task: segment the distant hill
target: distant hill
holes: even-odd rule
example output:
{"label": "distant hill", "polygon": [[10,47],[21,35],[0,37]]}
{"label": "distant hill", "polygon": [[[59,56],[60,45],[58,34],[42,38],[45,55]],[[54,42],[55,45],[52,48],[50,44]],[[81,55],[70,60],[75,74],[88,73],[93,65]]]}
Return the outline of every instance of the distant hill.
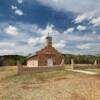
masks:
{"label": "distant hill", "polygon": [[26,61],[27,57],[18,55],[3,55],[5,56],[0,56],[0,66],[12,66],[17,65],[17,61],[20,61],[24,66],[26,63]]}

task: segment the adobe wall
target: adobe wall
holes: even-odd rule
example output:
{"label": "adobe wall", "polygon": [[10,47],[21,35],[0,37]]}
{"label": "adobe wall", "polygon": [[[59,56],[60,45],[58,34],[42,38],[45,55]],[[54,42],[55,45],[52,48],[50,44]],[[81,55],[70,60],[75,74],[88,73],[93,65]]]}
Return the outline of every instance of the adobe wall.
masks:
{"label": "adobe wall", "polygon": [[62,60],[62,57],[60,55],[56,54],[52,54],[48,55],[44,54],[40,54],[39,56],[38,54],[38,59],[39,63],[38,61],[39,66],[47,66],[47,60],[50,58],[54,59],[53,60],[53,65],[60,65]]}
{"label": "adobe wall", "polygon": [[50,67],[32,67],[32,68],[20,66],[19,65],[17,73],[20,74],[24,74],[36,72],[44,72],[57,71],[64,70],[64,66],[60,66]]}

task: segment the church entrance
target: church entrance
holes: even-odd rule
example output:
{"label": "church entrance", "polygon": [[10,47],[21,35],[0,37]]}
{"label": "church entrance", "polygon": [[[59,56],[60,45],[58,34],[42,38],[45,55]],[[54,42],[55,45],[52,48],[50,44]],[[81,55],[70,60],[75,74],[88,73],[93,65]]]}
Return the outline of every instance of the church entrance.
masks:
{"label": "church entrance", "polygon": [[49,66],[53,66],[53,61],[50,57],[47,61],[47,65]]}

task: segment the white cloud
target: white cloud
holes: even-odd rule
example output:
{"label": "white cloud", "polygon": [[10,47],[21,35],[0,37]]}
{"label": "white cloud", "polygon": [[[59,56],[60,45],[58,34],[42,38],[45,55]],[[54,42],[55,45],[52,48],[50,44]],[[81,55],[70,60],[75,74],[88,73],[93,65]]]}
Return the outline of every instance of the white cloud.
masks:
{"label": "white cloud", "polygon": [[95,11],[90,11],[92,12],[86,12],[78,15],[74,21],[76,23],[80,23],[86,20],[91,20],[94,16],[95,18],[95,15],[99,12]]}
{"label": "white cloud", "polygon": [[0,48],[7,47],[15,47],[15,43],[9,42],[5,41],[7,42],[3,41],[1,42],[0,43]]}
{"label": "white cloud", "polygon": [[80,46],[80,44],[76,46],[78,49],[83,49],[84,51],[84,49],[88,50],[89,49],[95,51],[99,51],[100,47],[100,43],[87,43],[85,44],[81,44]]}
{"label": "white cloud", "polygon": [[73,42],[77,41],[75,42],[79,41],[81,42],[84,41],[92,41],[93,38],[89,38],[88,36],[74,35],[67,34],[66,37],[67,39],[65,40],[70,41],[75,41]]}
{"label": "white cloud", "polygon": [[[53,37],[53,46],[62,52],[66,52],[69,51],[69,53],[75,53],[81,52],[81,55],[83,52],[80,51],[83,51],[85,53],[94,54],[100,53],[100,35],[96,33],[89,33],[89,32],[86,34],[80,34],[81,32],[76,30],[70,34],[64,34],[64,32],[62,32],[62,33],[58,30],[52,25],[46,25],[49,27],[43,28],[37,26],[39,25],[29,24],[19,23],[17,22],[14,26],[17,30],[17,31],[19,35],[15,37],[8,38],[4,40],[2,40],[7,42],[5,43],[4,44],[1,39],[0,42],[0,49],[2,48],[1,52],[0,50],[0,55],[3,54],[3,50],[12,50],[14,54],[20,54],[25,55],[31,53],[35,53],[33,52],[37,51],[43,47],[43,43],[45,43],[45,37],[49,34],[44,30],[48,30],[52,32],[51,36]],[[9,23],[4,23],[6,24],[0,23],[1,31],[0,32],[0,36],[5,35],[2,33],[6,33],[5,32],[1,30],[3,29],[13,25],[9,25]],[[14,43],[17,45],[12,44],[10,43]],[[7,43],[8,41],[9,43],[8,45]],[[51,29],[48,28],[51,27]],[[21,34],[19,34],[20,31]],[[92,43],[91,45],[89,44]],[[97,43],[98,41],[98,45]],[[78,49],[77,47],[78,45]],[[52,28],[52,31],[51,30]],[[37,45],[38,44],[40,45]],[[86,45],[87,44],[89,45]],[[89,48],[91,49],[88,49]],[[85,51],[84,50],[87,50]],[[94,51],[91,51],[92,50]]]}
{"label": "white cloud", "polygon": [[98,17],[100,17],[100,0],[36,0],[45,6],[48,6],[54,9],[54,10],[66,12],[70,11],[77,14],[78,15],[74,20],[75,23],[80,23],[86,20],[91,21],[89,20],[94,19],[90,22],[95,26],[100,26],[100,21]]}
{"label": "white cloud", "polygon": [[77,45],[77,48],[80,49],[90,49],[90,47],[91,49],[90,44],[80,44],[82,45]]}
{"label": "white cloud", "polygon": [[100,26],[100,17],[96,18],[95,18],[90,21],[90,23],[94,25],[95,26]]}
{"label": "white cloud", "polygon": [[73,32],[75,29],[76,28],[71,27],[73,28],[68,28],[65,32],[64,30],[64,34]]}
{"label": "white cloud", "polygon": [[34,45],[34,46],[38,43],[39,39],[39,38],[32,37],[28,39],[28,44],[30,45]]}
{"label": "white cloud", "polygon": [[48,35],[48,33],[51,34],[53,33],[53,27],[55,26],[51,25],[48,24],[45,29],[41,31],[41,34],[46,35]]}
{"label": "white cloud", "polygon": [[11,55],[15,53],[11,50],[9,49],[8,49],[2,49],[4,50],[0,50],[0,55]]}
{"label": "white cloud", "polygon": [[83,15],[78,15],[76,19],[75,18],[75,23],[79,23],[87,19],[87,15],[85,14],[81,14]]}
{"label": "white cloud", "polygon": [[55,25],[51,24],[52,25],[48,24],[45,29],[41,29],[39,30],[41,34],[47,36],[48,34],[54,36],[52,35],[56,35],[60,33],[55,29],[54,30],[54,26]]}
{"label": "white cloud", "polygon": [[20,16],[22,16],[24,14],[22,10],[20,9],[17,8],[19,7],[12,5],[11,4],[11,9],[14,10],[14,13]]}
{"label": "white cloud", "polygon": [[82,13],[87,12],[96,11],[100,12],[100,0],[80,0],[82,1],[78,0],[36,0],[38,1],[42,4],[48,6],[49,6],[55,9],[55,10],[70,11],[77,13]]}
{"label": "white cloud", "polygon": [[13,35],[14,36],[19,34],[18,29],[15,27],[11,25],[10,25],[4,29],[5,33],[11,35]]}
{"label": "white cloud", "polygon": [[17,0],[19,4],[23,3],[23,0]]}
{"label": "white cloud", "polygon": [[58,44],[58,42],[52,45],[56,48],[59,49],[65,48],[64,47],[66,46],[66,44],[65,40],[60,40]]}
{"label": "white cloud", "polygon": [[24,15],[23,14],[23,11],[19,9],[17,9],[16,11],[15,9],[15,14],[19,15],[20,16]]}
{"label": "white cloud", "polygon": [[12,5],[11,7],[13,11],[14,10],[18,9],[17,6]]}
{"label": "white cloud", "polygon": [[9,55],[13,54],[13,51],[11,50],[6,49],[2,50],[2,51],[4,55]]}
{"label": "white cloud", "polygon": [[78,25],[77,28],[77,30],[82,31],[86,30],[86,26]]}
{"label": "white cloud", "polygon": [[70,41],[79,42],[89,42],[90,41],[95,43],[95,41],[99,41],[98,42],[100,41],[100,35],[96,33],[95,34],[93,33],[89,33],[81,35],[77,34],[77,32],[72,33],[74,34],[65,34],[64,37],[66,37],[66,41]]}

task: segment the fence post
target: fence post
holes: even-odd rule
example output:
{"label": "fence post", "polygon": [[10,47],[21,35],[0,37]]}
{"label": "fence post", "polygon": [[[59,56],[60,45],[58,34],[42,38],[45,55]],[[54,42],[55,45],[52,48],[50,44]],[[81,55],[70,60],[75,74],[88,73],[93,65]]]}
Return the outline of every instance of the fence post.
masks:
{"label": "fence post", "polygon": [[60,65],[63,66],[64,66],[65,60],[63,58]]}
{"label": "fence post", "polygon": [[71,59],[71,68],[74,69],[74,61],[75,60]]}
{"label": "fence post", "polygon": [[21,74],[22,68],[23,68],[20,62],[21,61],[17,61],[17,74]]}
{"label": "fence post", "polygon": [[97,60],[95,60],[94,63],[94,65],[97,65]]}

